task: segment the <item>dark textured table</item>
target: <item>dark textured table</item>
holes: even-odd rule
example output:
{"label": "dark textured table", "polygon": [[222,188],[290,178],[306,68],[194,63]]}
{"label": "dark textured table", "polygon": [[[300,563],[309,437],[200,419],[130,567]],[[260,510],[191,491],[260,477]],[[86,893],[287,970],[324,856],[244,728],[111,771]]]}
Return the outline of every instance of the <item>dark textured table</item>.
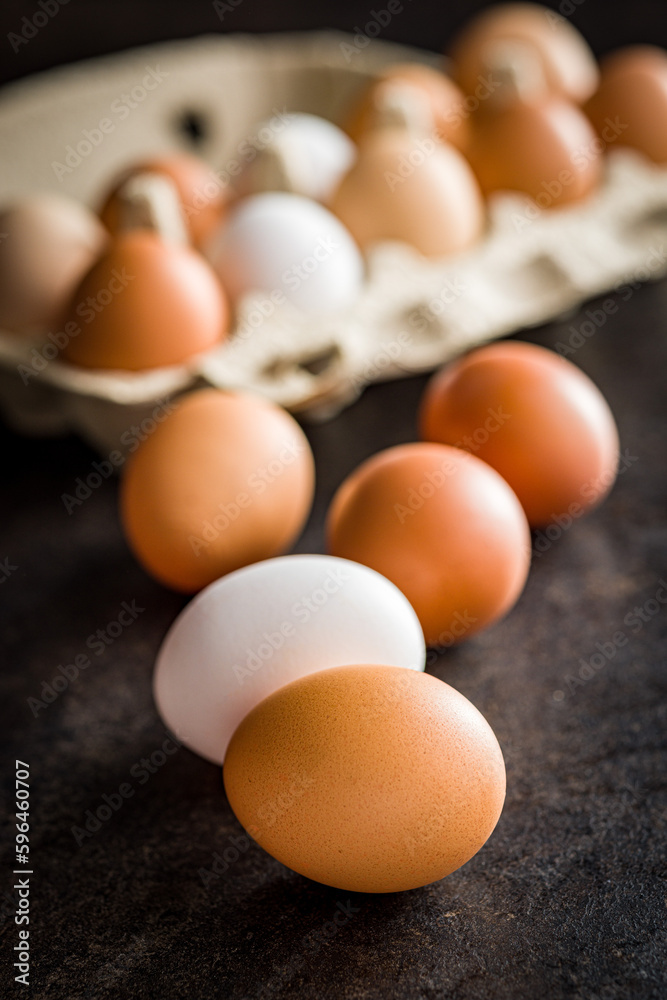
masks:
{"label": "dark textured table", "polygon": [[[488,718],[505,753],[509,781],[506,807],[491,841],[465,867],[438,884],[392,896],[353,895],[320,886],[288,871],[245,839],[224,798],[220,770],[170,743],[151,702],[150,677],[155,652],[184,600],[153,583],[132,560],[118,528],[115,481],[107,481],[69,516],[60,497],[91,471],[96,455],[78,440],[32,441],[1,431],[0,565],[3,661],[0,731],[3,737],[3,877],[0,907],[3,966],[0,995],[73,1000],[80,998],[301,998],[305,1000],[500,1000],[661,998],[667,996],[665,875],[667,815],[665,785],[667,604],[666,427],[667,282],[639,288],[573,356],[606,393],[619,423],[624,457],[617,487],[601,509],[552,538],[538,537],[529,585],[509,618],[489,631],[431,661],[428,669],[466,694]],[[307,427],[319,473],[316,505],[297,552],[322,551],[324,511],[336,485],[360,460],[380,448],[415,438],[415,408],[426,380],[412,379],[375,387],[331,423]],[[12,789],[15,758],[29,762],[31,778],[31,986],[15,985],[10,966],[18,929],[14,922]],[[636,3],[625,33],[609,12],[627,7],[588,0],[576,15],[598,46],[667,33],[659,4]],[[77,51],[65,28],[75,16],[75,0],[50,25],[66,57],[135,41],[130,28],[109,38],[81,36]],[[188,9],[198,31],[205,30],[203,6],[166,5],[151,37],[191,33]],[[584,317],[579,314],[523,337],[548,346],[567,341]],[[436,44],[423,10],[414,5],[395,37]],[[352,27],[366,11],[348,3],[307,23]],[[442,37],[470,5],[457,4],[434,20]],[[135,607],[135,620],[111,640],[123,602]],[[90,656],[90,666],[50,686],[81,653]],[[93,833],[84,830],[87,818],[106,803],[108,816]],[[148,5],[138,7],[136,39],[149,32]],[[10,3],[2,16],[5,32],[26,7]],[[292,26],[281,4],[282,22],[266,13],[259,27]],[[76,16],[85,18],[102,4],[80,2]],[[248,22],[252,3],[235,12]]]}

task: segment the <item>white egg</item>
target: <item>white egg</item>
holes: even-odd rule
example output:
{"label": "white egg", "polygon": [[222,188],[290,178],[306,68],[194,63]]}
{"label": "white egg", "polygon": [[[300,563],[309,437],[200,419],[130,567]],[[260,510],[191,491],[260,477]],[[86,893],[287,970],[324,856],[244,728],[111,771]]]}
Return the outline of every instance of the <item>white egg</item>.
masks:
{"label": "white egg", "polygon": [[278,116],[259,125],[250,143],[257,154],[245,166],[236,183],[237,190],[244,195],[265,191],[287,191],[325,202],[356,159],[356,146],[343,130],[326,119],[310,114],[298,113]]}
{"label": "white egg", "polygon": [[242,200],[231,213],[226,224],[209,249],[208,256],[234,301],[252,291],[265,292],[282,302],[282,296],[305,313],[326,313],[345,308],[353,302],[361,292],[364,274],[364,265],[360,250],[348,231],[334,215],[318,203],[298,195],[283,193],[264,193]]}
{"label": "white egg", "polygon": [[369,568],[344,559],[319,555],[291,555],[258,563],[231,573],[207,587],[184,609],[167,634],[157,658],[154,679],[154,696],[159,711],[168,728],[193,751],[214,762],[222,765],[228,743],[240,722],[260,701],[289,682],[330,667],[360,664],[398,666],[421,670],[425,669],[425,640],[414,610],[402,593],[384,577]]}

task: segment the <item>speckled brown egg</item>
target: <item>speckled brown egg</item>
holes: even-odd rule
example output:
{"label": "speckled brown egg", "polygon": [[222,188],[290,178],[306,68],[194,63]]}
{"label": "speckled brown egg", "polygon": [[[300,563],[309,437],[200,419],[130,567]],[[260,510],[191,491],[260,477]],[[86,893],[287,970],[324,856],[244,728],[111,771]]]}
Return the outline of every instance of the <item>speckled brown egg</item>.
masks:
{"label": "speckled brown egg", "polygon": [[433,676],[398,667],[358,665],[328,669],[290,683],[265,699],[246,716],[233,735],[224,763],[224,782],[229,801],[242,826],[274,857],[302,875],[346,891],[387,892],[407,890],[439,880],[464,864],[484,845],[499,819],[505,795],[505,767],[496,736],[482,715],[463,695]]}

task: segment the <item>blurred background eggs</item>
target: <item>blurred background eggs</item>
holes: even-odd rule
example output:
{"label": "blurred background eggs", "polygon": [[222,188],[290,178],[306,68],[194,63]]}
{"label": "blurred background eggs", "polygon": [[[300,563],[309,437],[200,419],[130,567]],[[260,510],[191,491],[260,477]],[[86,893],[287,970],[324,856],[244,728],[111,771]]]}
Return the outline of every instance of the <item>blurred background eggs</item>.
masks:
{"label": "blurred background eggs", "polygon": [[69,337],[62,356],[69,362],[83,367],[134,371],[179,364],[219,343],[228,332],[229,310],[224,290],[206,261],[188,246],[166,241],[157,233],[142,228],[116,236],[76,289],[66,319],[79,332]]}
{"label": "blurred background eggs", "polygon": [[303,312],[316,314],[346,309],[361,292],[364,275],[364,264],[358,247],[350,234],[333,214],[314,201],[289,193],[263,193],[242,200],[233,208],[221,232],[209,247],[208,255],[234,302],[253,291],[278,293]]}
{"label": "blurred background eggs", "polygon": [[576,106],[557,97],[548,97],[532,103],[518,101],[486,114],[481,114],[475,119],[466,154],[485,195],[500,191],[516,191],[528,195],[542,208],[555,208],[581,200],[594,191],[602,176],[602,160],[593,129],[585,116]]}
{"label": "blurred background eggs", "polygon": [[325,203],[356,157],[356,146],[340,128],[326,119],[310,114],[299,113],[276,116],[258,125],[250,144],[254,154],[246,163],[244,169],[234,184],[239,197],[266,191],[284,191],[304,196]]}
{"label": "blurred background eggs", "polygon": [[657,164],[667,164],[667,52],[654,46],[644,45],[624,48],[608,56],[602,61],[600,86],[584,108],[604,145],[615,144],[635,149]]}
{"label": "blurred background eggs", "polygon": [[15,333],[49,330],[60,321],[75,287],[105,247],[109,235],[96,217],[78,201],[57,195],[39,194],[28,197],[0,210],[0,327]]}
{"label": "blurred background eggs", "polygon": [[345,123],[346,132],[359,144],[367,132],[376,127],[382,120],[386,112],[388,98],[397,93],[406,93],[409,99],[422,103],[422,117],[431,133],[441,141],[448,141],[460,148],[466,145],[469,113],[465,103],[465,96],[455,82],[438,70],[428,66],[415,63],[401,63],[385,69],[364,89]]}
{"label": "blurred background eggs", "polygon": [[190,239],[196,246],[201,246],[219,226],[224,212],[228,196],[226,187],[220,182],[219,178],[205,162],[192,155],[180,153],[149,158],[132,165],[119,176],[103,201],[100,213],[103,222],[112,233],[118,232],[120,228],[121,201],[120,193],[125,184],[133,177],[144,174],[160,174],[172,181],[177,191]]}
{"label": "blurred background eggs", "polygon": [[466,95],[473,94],[485,76],[490,74],[501,84],[495,92],[495,100],[503,102],[507,99],[503,87],[508,70],[514,76],[513,84],[526,96],[554,95],[582,104],[595,90],[598,80],[598,70],[594,56],[586,41],[572,23],[552,9],[533,3],[494,4],[482,11],[465,26],[450,50],[454,78]]}
{"label": "blurred background eggs", "polygon": [[442,256],[467,249],[481,236],[485,223],[485,213],[480,190],[468,163],[456,148],[431,137],[428,133],[411,127],[409,104],[405,114],[400,103],[395,106],[396,122],[389,118],[366,133],[361,142],[357,161],[344,178],[331,200],[332,209],[364,249],[379,241],[399,240],[408,243],[425,256]]}

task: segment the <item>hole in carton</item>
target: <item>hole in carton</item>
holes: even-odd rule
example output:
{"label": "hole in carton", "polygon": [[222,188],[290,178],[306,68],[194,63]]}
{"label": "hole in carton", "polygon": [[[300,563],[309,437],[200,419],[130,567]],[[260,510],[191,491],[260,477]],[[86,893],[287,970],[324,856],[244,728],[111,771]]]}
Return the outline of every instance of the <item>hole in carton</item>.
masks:
{"label": "hole in carton", "polygon": [[644,246],[652,239],[654,240],[658,238],[667,239],[667,205],[653,208],[636,219],[632,220],[626,231],[626,235],[639,242]]}
{"label": "hole in carton", "polygon": [[179,115],[176,120],[176,127],[181,136],[184,136],[191,146],[196,148],[201,146],[210,137],[210,127],[207,114],[192,108],[185,108]]}
{"label": "hole in carton", "polygon": [[513,269],[494,275],[493,282],[503,297],[522,300],[531,299],[538,299],[546,295],[550,297],[561,291],[565,291],[570,288],[571,284],[569,277],[552,258],[545,255],[541,255]]}
{"label": "hole in carton", "polygon": [[296,370],[304,371],[313,376],[320,376],[328,371],[342,359],[341,349],[336,344],[332,344],[313,354],[302,358],[282,359],[276,359],[264,369],[263,376],[270,378],[278,378]]}
{"label": "hole in carton", "polygon": [[447,318],[447,305],[441,300],[436,298],[432,300],[416,302],[410,307],[404,311],[402,318],[402,328],[409,331],[410,338],[413,343],[431,343],[435,341],[441,341],[449,329]]}

